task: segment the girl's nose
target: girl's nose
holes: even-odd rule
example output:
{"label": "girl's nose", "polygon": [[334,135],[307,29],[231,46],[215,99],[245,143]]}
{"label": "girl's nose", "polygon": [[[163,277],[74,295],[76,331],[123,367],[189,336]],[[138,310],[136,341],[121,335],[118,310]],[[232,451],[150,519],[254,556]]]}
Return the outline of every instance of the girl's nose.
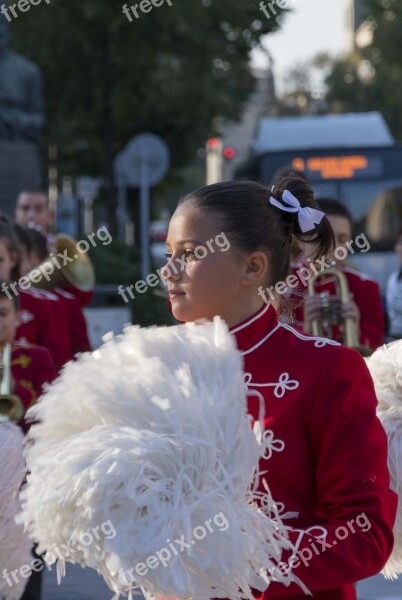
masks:
{"label": "girl's nose", "polygon": [[180,275],[180,271],[176,266],[173,259],[171,258],[170,258],[162,269],[161,272],[162,277],[166,280],[167,280],[171,279],[176,280],[178,279]]}

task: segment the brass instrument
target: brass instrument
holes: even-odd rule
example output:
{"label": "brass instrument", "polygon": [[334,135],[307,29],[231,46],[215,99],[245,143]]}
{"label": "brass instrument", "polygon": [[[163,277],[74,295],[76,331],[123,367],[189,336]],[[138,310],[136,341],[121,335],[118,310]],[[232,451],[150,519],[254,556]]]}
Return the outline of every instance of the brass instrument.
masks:
{"label": "brass instrument", "polygon": [[3,348],[0,361],[1,380],[0,387],[0,419],[2,417],[14,422],[18,422],[23,417],[25,410],[23,405],[19,397],[11,393],[11,343],[6,343]]}
{"label": "brass instrument", "polygon": [[[59,287],[63,288],[70,284],[82,291],[91,291],[95,285],[95,273],[91,262],[87,254],[77,248],[78,242],[71,236],[64,234],[57,234],[55,238],[56,247],[54,252],[37,267],[29,272],[26,276],[34,287],[49,290]],[[64,256],[70,260],[65,264]],[[38,269],[42,275],[38,276]]]}
{"label": "brass instrument", "polygon": [[333,268],[329,268],[316,275],[308,280],[308,296],[315,295],[315,289],[314,284],[317,278],[326,275],[333,275],[335,279],[336,295],[332,296],[326,291],[320,293],[321,305],[321,318],[312,320],[312,331],[315,336],[326,337],[332,339],[333,326],[340,326],[342,331],[342,341],[343,345],[356,349],[364,356],[370,356],[373,351],[370,347],[359,344],[358,334],[356,324],[352,317],[347,317],[343,318],[342,311],[343,304],[350,301],[350,294],[348,282],[346,276],[339,269]]}

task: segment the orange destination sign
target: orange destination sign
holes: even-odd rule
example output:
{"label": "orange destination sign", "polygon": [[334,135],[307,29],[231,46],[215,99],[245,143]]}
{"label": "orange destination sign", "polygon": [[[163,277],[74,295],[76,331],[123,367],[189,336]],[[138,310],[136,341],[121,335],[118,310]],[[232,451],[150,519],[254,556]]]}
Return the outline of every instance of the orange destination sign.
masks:
{"label": "orange destination sign", "polygon": [[348,156],[311,157],[307,159],[299,158],[295,158],[292,163],[292,168],[302,171],[319,174],[324,179],[344,179],[353,178],[357,171],[363,171],[367,169],[368,165],[368,158],[363,155],[352,155]]}

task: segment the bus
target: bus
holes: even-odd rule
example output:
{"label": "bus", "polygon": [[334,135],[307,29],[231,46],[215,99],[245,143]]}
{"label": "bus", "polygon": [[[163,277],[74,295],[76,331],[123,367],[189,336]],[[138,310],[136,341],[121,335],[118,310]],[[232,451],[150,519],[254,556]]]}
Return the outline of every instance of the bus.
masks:
{"label": "bus", "polygon": [[351,212],[354,222],[354,235],[365,234],[370,244],[370,252],[353,255],[352,262],[363,272],[378,281],[384,294],[389,274],[398,267],[398,259],[394,252],[394,245],[398,234],[402,233],[402,145],[395,143],[380,113],[363,113],[354,115],[335,115],[270,119],[262,119],[249,159],[236,168],[235,178],[255,178],[271,184],[276,174],[285,169],[293,169],[304,172],[310,178],[316,198],[333,198],[342,201]]}

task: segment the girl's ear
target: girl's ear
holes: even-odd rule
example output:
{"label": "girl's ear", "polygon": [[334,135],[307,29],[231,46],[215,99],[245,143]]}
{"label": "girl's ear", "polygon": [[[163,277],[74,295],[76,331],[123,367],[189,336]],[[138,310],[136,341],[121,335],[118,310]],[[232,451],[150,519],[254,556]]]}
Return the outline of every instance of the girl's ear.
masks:
{"label": "girl's ear", "polygon": [[243,284],[251,286],[261,282],[266,276],[268,268],[268,259],[265,253],[260,251],[256,251],[249,255],[243,275]]}

